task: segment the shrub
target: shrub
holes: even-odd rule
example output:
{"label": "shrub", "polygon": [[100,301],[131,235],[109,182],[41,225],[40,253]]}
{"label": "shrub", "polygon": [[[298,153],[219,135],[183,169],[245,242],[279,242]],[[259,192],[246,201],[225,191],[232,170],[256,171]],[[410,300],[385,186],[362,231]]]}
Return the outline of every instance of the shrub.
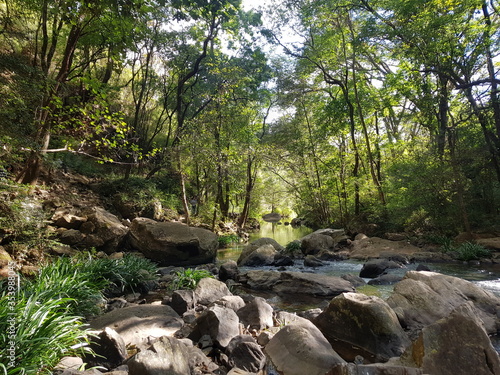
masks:
{"label": "shrub", "polygon": [[225,247],[232,243],[236,243],[239,242],[239,236],[235,234],[231,234],[227,235],[222,235],[218,237],[219,247]]}
{"label": "shrub", "polygon": [[215,277],[207,270],[201,270],[188,268],[181,271],[176,272],[174,279],[170,287],[172,290],[187,289],[195,289],[201,279],[209,277],[211,278]]}
{"label": "shrub", "polygon": [[290,255],[291,256],[301,255],[302,254],[301,247],[301,242],[298,240],[294,240],[296,241],[289,242],[285,247],[285,253]]}
{"label": "shrub", "polygon": [[478,244],[470,242],[466,242],[461,244],[453,250],[456,255],[457,260],[467,261],[474,260],[490,256],[490,251]]}

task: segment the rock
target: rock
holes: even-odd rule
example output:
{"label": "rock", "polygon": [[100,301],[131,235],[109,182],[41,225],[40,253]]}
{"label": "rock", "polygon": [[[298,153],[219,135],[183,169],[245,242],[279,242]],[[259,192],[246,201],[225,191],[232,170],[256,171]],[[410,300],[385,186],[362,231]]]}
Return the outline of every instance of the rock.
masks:
{"label": "rock", "polygon": [[93,207],[82,212],[87,218],[87,222],[80,226],[81,230],[84,224],[92,224],[93,230],[89,233],[87,235],[81,245],[87,248],[94,247],[98,250],[110,254],[119,250],[129,230],[126,226],[124,226],[116,216],[108,212],[101,207]]}
{"label": "rock", "polygon": [[343,364],[339,364],[333,367],[326,375],[396,375],[423,375],[422,369],[418,368],[387,364],[382,364],[380,363],[364,365],[351,363],[345,363]]}
{"label": "rock", "polygon": [[368,282],[368,285],[391,285],[396,283],[402,280],[403,276],[394,274],[383,274],[373,279]]}
{"label": "rock", "polygon": [[83,243],[83,242],[86,237],[86,235],[76,229],[59,229],[57,232],[58,238],[60,243],[67,245],[73,246],[77,246]]}
{"label": "rock", "polygon": [[272,245],[277,252],[282,252],[285,248],[279,244],[273,239],[265,237],[262,237],[252,242],[245,247],[242,251],[237,261],[237,264],[240,265],[242,261],[246,258],[253,252],[262,246],[270,244],[271,245]]}
{"label": "rock", "polygon": [[197,303],[206,306],[225,296],[231,296],[232,294],[229,290],[226,284],[220,281],[213,278],[202,278],[198,283],[194,291],[194,296]]}
{"label": "rock", "polygon": [[272,362],[280,374],[293,375],[324,375],[336,364],[345,362],[332,348],[330,344],[319,330],[308,320],[299,318],[298,320],[284,327],[277,333],[272,338],[265,348],[265,352]]}
{"label": "rock", "polygon": [[278,253],[272,244],[266,244],[259,247],[253,251],[244,258],[238,263],[241,266],[253,267],[256,266],[265,266],[274,265],[275,257]]}
{"label": "rock", "polygon": [[374,258],[380,258],[381,254],[389,252],[390,253],[403,254],[409,257],[413,254],[421,251],[419,248],[404,241],[392,241],[375,237],[369,237],[357,235],[351,244],[350,259],[358,259],[362,260]]}
{"label": "rock", "polygon": [[117,367],[123,363],[127,357],[127,352],[125,343],[122,337],[114,330],[108,327],[107,327],[99,333],[98,333],[96,337],[92,337],[90,347],[96,355],[86,354],[85,359],[86,363],[91,367],[101,366],[106,368],[109,370]]}
{"label": "rock", "polygon": [[282,218],[280,214],[276,213],[270,213],[262,216],[262,219],[267,222],[279,222],[281,219]]}
{"label": "rock", "polygon": [[312,255],[307,255],[304,259],[304,266],[307,267],[320,267],[324,265],[323,262],[314,256]]}
{"label": "rock", "polygon": [[100,330],[109,327],[116,331],[123,339],[126,345],[134,345],[139,348],[144,349],[150,346],[151,340],[163,336],[171,336],[182,327],[183,322],[179,315],[169,306],[163,305],[138,305],[115,310],[100,316],[90,322],[89,325],[91,329]]}
{"label": "rock", "polygon": [[157,262],[162,266],[173,265],[183,266],[184,265],[193,265],[209,263],[215,260],[218,244],[217,235],[209,230],[187,226],[177,222],[157,222],[153,220],[145,218],[135,218],[132,222],[130,229],[130,243],[148,258]]}
{"label": "rock", "polygon": [[500,237],[496,237],[492,238],[487,238],[477,239],[476,242],[479,245],[483,246],[484,248],[496,251],[500,251]]}
{"label": "rock", "polygon": [[420,264],[416,267],[416,271],[431,271],[431,270],[428,266]]}
{"label": "rock", "polygon": [[447,316],[456,308],[466,302],[472,301],[477,315],[483,322],[488,333],[496,333],[500,323],[496,313],[500,310],[500,298],[468,281],[454,277],[432,272],[420,271],[408,271],[400,282],[395,285],[394,290],[387,302],[397,313],[403,327],[415,332]]}
{"label": "rock", "polygon": [[185,312],[194,308],[196,304],[196,299],[193,290],[177,290],[172,293],[170,305],[179,315],[183,315]]}
{"label": "rock", "polygon": [[84,364],[82,358],[78,357],[70,357],[66,356],[68,357],[63,357],[55,367],[54,370],[56,372],[63,371],[67,369],[77,370],[81,368]]}
{"label": "rock", "polygon": [[220,306],[214,305],[205,310],[197,319],[194,329],[189,336],[190,339],[196,342],[204,335],[209,335],[212,340],[221,347],[224,348],[228,345],[232,338],[240,334],[239,325],[239,319],[236,313],[232,309]]}
{"label": "rock", "polygon": [[189,351],[187,346],[177,338],[162,336],[146,350],[138,353],[128,360],[129,375],[162,375],[166,374],[173,375],[185,375],[191,373],[189,366]]}
{"label": "rock", "polygon": [[302,238],[301,243],[301,250],[304,255],[314,255],[324,251],[333,251],[335,243],[331,236],[315,232],[306,236]]}
{"label": "rock", "polygon": [[214,304],[225,307],[229,308],[236,312],[240,309],[245,306],[245,303],[242,297],[233,295],[231,296],[225,296],[212,303]]}
{"label": "rock", "polygon": [[341,355],[344,359],[350,362],[354,361],[357,356],[362,356],[369,363],[388,361],[390,357],[400,356],[410,344],[410,340],[402,328],[395,313],[386,302],[377,297],[354,293],[345,293],[332,299],[327,309],[317,317],[313,321],[330,343],[335,351]]}
{"label": "rock", "polygon": [[274,260],[273,265],[276,267],[281,267],[292,266],[295,264],[294,263],[293,259],[289,256],[284,254],[278,253],[274,256]]}
{"label": "rock", "polygon": [[385,259],[372,259],[363,265],[359,275],[362,278],[374,278],[384,273],[387,269],[396,268],[401,268],[401,264]]}
{"label": "rock", "polygon": [[10,255],[5,249],[3,246],[0,246],[0,268],[5,267],[7,267],[12,260],[11,256]]}
{"label": "rock", "polygon": [[266,358],[259,345],[255,341],[253,337],[249,335],[238,335],[230,341],[225,351],[229,359],[229,364],[234,367],[250,372],[255,373],[263,369],[266,363]]}
{"label": "rock", "polygon": [[482,375],[491,375],[500,374],[500,362],[498,354],[493,347],[481,321],[477,316],[477,311],[472,302],[467,302],[455,309],[447,316],[422,329],[418,338],[402,357],[402,361],[422,368],[425,374]]}
{"label": "rock", "polygon": [[219,271],[219,280],[224,282],[228,280],[228,279],[237,280],[240,272],[237,264],[235,260],[230,260],[225,262],[220,266]]}
{"label": "rock", "polygon": [[60,227],[68,229],[79,229],[82,224],[87,221],[86,217],[75,215],[71,208],[64,207],[66,208],[58,208],[53,215],[51,219],[52,219],[53,223],[56,227]]}
{"label": "rock", "polygon": [[291,294],[303,294],[319,296],[332,297],[340,294],[344,292],[354,292],[355,290],[351,283],[338,277],[311,273],[253,270],[247,272],[240,277],[240,281],[251,289],[268,290],[278,293]]}
{"label": "rock", "polygon": [[343,274],[345,275],[341,275],[341,278],[349,282],[355,287],[359,287],[367,284],[366,283],[361,277],[355,275],[349,274]]}
{"label": "rock", "polygon": [[239,318],[241,323],[246,327],[250,327],[251,329],[262,330],[273,326],[273,308],[266,302],[264,298],[256,297],[249,302],[243,307],[236,312]]}

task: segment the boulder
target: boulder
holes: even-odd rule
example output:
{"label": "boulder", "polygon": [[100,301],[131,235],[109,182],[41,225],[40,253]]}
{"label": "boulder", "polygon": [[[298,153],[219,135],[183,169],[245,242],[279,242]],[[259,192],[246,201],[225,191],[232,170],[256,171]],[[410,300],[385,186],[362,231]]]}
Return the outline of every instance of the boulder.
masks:
{"label": "boulder", "polygon": [[285,294],[304,294],[317,296],[332,297],[345,292],[354,292],[355,290],[351,283],[339,277],[311,273],[253,270],[241,275],[240,282],[252,289],[267,290]]}
{"label": "boulder", "polygon": [[231,296],[232,294],[229,290],[226,284],[220,281],[213,278],[202,278],[198,283],[194,291],[194,297],[197,303],[206,306],[225,296]]}
{"label": "boulder", "polygon": [[326,375],[423,375],[423,371],[419,368],[396,365],[389,364],[383,363],[369,364],[365,365],[352,363],[345,363],[343,364],[339,364],[333,367]]}
{"label": "boulder", "polygon": [[262,219],[267,222],[279,222],[281,219],[282,218],[280,214],[278,213],[270,213],[262,216]]}
{"label": "boulder", "polygon": [[234,280],[238,280],[239,273],[239,269],[237,264],[235,260],[230,260],[225,262],[220,266],[219,271],[219,280],[224,282],[230,279]]}
{"label": "boulder", "polygon": [[107,368],[108,370],[116,368],[124,362],[127,358],[127,354],[126,345],[122,337],[114,330],[108,327],[107,327],[95,336],[91,338],[91,342],[90,347],[96,355],[86,353],[85,362],[91,367],[101,366]]}
{"label": "boulder", "polygon": [[350,274],[344,274],[340,276],[343,279],[350,282],[354,287],[359,287],[365,285],[367,285],[366,284],[365,280],[358,276]]}
{"label": "boulder", "polygon": [[385,362],[390,358],[400,356],[411,343],[401,326],[395,313],[386,302],[378,297],[355,293],[344,293],[331,300],[327,309],[313,320],[315,324],[331,344],[334,350],[351,363],[358,356],[364,357],[366,363]]}
{"label": "boulder", "polygon": [[76,215],[71,208],[58,208],[53,215],[51,219],[52,219],[54,226],[69,229],[79,229],[82,224],[87,221],[86,217]]}
{"label": "boulder", "polygon": [[141,351],[128,360],[129,375],[162,375],[166,374],[173,375],[183,375],[190,374],[189,359],[190,353],[188,347],[181,341],[175,338],[162,336],[146,350]]}
{"label": "boulder", "polygon": [[381,275],[388,269],[401,268],[401,264],[385,259],[371,259],[363,265],[359,275],[362,278],[373,278],[377,277]]}
{"label": "boulder", "polygon": [[137,218],[132,221],[130,229],[130,244],[137,249],[147,257],[163,266],[172,265],[180,266],[202,264],[213,262],[215,259],[218,246],[217,234],[205,229],[192,227],[176,222],[157,222],[151,219],[143,218]]}
{"label": "boulder", "polygon": [[452,311],[449,315],[440,319],[428,326],[423,328],[418,338],[401,358],[402,362],[422,368],[425,374],[482,375],[491,375],[500,374],[500,361],[497,353],[492,345],[487,333],[484,329],[482,322],[477,316],[477,311],[472,302],[466,302]]}
{"label": "boulder", "polygon": [[402,280],[403,276],[394,274],[383,274],[373,279],[368,282],[368,285],[391,285],[396,283]]}
{"label": "boulder", "polygon": [[334,251],[335,242],[331,236],[318,233],[312,233],[302,238],[301,243],[301,250],[304,255],[314,255],[326,251]]}
{"label": "boulder", "polygon": [[79,225],[79,234],[75,233],[76,229],[69,229],[60,233],[61,242],[67,244],[85,248],[89,248],[93,247],[108,254],[118,251],[121,246],[124,242],[125,238],[129,231],[128,227],[124,226],[116,216],[110,213],[101,207],[96,206],[85,210],[82,215],[86,220]]}
{"label": "boulder", "polygon": [[88,324],[91,329],[101,330],[109,327],[116,331],[123,339],[126,345],[134,345],[139,348],[144,349],[148,347],[152,338],[157,338],[163,336],[171,336],[182,327],[183,322],[179,315],[169,306],[163,305],[138,305],[114,310],[98,317]]}
{"label": "boulder", "polygon": [[492,238],[486,238],[478,239],[477,238],[476,243],[488,249],[495,251],[500,251],[500,237],[494,237]]}
{"label": "boulder", "polygon": [[296,321],[282,328],[279,332],[274,335],[265,348],[265,352],[280,374],[293,375],[324,375],[333,367],[337,364],[346,362],[332,349],[330,344],[320,331],[309,320],[298,318]]}
{"label": "boulder", "polygon": [[172,293],[170,305],[179,315],[183,315],[186,312],[194,308],[196,304],[196,299],[193,290],[177,290]]}
{"label": "boulder", "polygon": [[214,304],[225,307],[230,308],[234,311],[236,312],[240,309],[245,306],[245,303],[242,297],[233,295],[231,296],[224,296],[212,303]]}
{"label": "boulder", "polygon": [[241,266],[253,267],[258,266],[269,266],[274,264],[275,257],[278,253],[274,247],[274,246],[270,244],[266,244],[261,246],[253,251],[244,258],[238,263]]}
{"label": "boulder", "polygon": [[231,367],[235,367],[252,373],[256,373],[264,368],[266,362],[266,358],[260,347],[252,336],[248,335],[238,335],[231,340],[228,345],[225,352],[229,359],[229,363]]}
{"label": "boulder", "polygon": [[237,261],[237,264],[240,265],[249,255],[262,246],[267,245],[272,245],[277,252],[282,252],[284,249],[284,247],[277,243],[274,239],[265,237],[262,237],[252,242],[245,247],[242,251]]}
{"label": "boulder", "polygon": [[350,254],[350,258],[363,260],[375,258],[380,258],[381,254],[388,253],[403,254],[409,257],[413,254],[421,251],[420,248],[410,244],[406,241],[392,241],[376,237],[359,236],[359,234],[351,244]]}
{"label": "boulder", "polygon": [[304,266],[307,267],[320,267],[324,265],[322,261],[314,256],[312,255],[307,255],[304,259]]}
{"label": "boulder", "polygon": [[408,271],[401,282],[396,284],[393,292],[387,300],[388,304],[396,311],[403,326],[408,329],[415,332],[447,316],[456,308],[466,302],[472,301],[478,317],[482,320],[488,333],[496,333],[500,323],[496,313],[500,310],[500,298],[468,281],[455,277],[427,271]]}
{"label": "boulder", "polygon": [[197,343],[204,335],[208,335],[213,342],[224,348],[228,345],[232,338],[240,334],[240,330],[239,319],[235,312],[231,309],[223,306],[214,305],[207,308],[196,320],[195,327],[188,337]]}
{"label": "boulder", "polygon": [[243,307],[236,312],[239,318],[241,323],[246,327],[250,327],[251,329],[262,330],[273,326],[273,308],[266,302],[264,298],[259,297],[255,297]]}

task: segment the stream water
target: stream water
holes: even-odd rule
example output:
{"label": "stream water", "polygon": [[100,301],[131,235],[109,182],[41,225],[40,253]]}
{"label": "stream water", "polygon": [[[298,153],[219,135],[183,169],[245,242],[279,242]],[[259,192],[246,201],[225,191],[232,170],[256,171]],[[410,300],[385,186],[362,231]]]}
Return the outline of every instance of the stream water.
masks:
{"label": "stream water", "polygon": [[[461,278],[472,282],[500,296],[500,264],[455,264],[433,263],[421,263],[433,271]],[[276,308],[291,311],[303,311],[307,309],[318,307],[325,308],[329,300],[320,299],[310,296],[293,297],[289,299],[285,296],[278,296],[268,293],[252,291],[252,294],[263,297]],[[251,235],[249,242],[262,237],[268,237],[274,239],[283,246],[312,232],[310,228],[302,227],[295,228],[288,226],[265,222],[261,224],[260,231]],[[296,260],[295,265],[285,268],[289,271],[313,272],[336,276],[347,274],[359,275],[364,262],[352,260],[325,262],[324,266],[316,268],[304,267],[302,261]],[[375,295],[385,299],[392,293],[393,285],[377,286],[366,285],[357,290],[366,294]],[[232,246],[218,251],[218,261],[237,260],[245,244],[236,244]],[[403,275],[410,270],[415,270],[418,264],[410,264],[403,268],[390,270],[391,273]],[[492,343],[500,354],[500,336],[492,337]],[[276,269],[276,267],[260,267],[260,269]],[[247,270],[243,266],[242,271]]]}
{"label": "stream water", "polygon": [[[500,296],[500,264],[455,264],[433,263],[422,263],[433,271],[461,278],[473,282],[490,291]],[[312,232],[310,228],[304,227],[293,228],[289,225],[280,225],[276,223],[269,223],[263,222],[259,232],[253,233],[250,237],[250,242],[262,237],[272,238],[283,246]],[[305,268],[302,261],[296,260],[294,266],[286,267],[287,271],[296,271],[320,273],[333,276],[340,276],[344,274],[351,274],[358,275],[363,266],[363,262],[354,260],[326,262],[324,266],[316,268]],[[219,250],[217,257],[219,262],[230,260],[237,260],[245,244],[236,244],[228,248]],[[392,291],[393,285],[372,286],[368,285],[360,291],[368,294],[377,295],[383,298],[388,297]],[[299,301],[295,299],[290,306],[290,301],[270,301],[279,307],[288,310],[298,310],[310,305],[312,301]],[[410,264],[403,268],[390,270],[388,271],[403,276],[407,271],[415,270],[418,264]],[[276,267],[260,267],[260,269],[276,269]]]}

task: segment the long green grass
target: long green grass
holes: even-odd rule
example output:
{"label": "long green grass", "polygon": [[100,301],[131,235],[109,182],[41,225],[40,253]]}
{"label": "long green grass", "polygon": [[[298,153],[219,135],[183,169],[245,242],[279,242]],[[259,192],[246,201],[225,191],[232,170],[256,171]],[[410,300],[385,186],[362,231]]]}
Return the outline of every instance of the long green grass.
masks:
{"label": "long green grass", "polygon": [[[32,280],[20,278],[15,295],[9,295],[8,282],[0,282],[0,375],[42,374],[51,374],[52,369],[63,356],[77,354],[88,349],[88,336],[85,330],[84,318],[100,312],[100,307],[105,301],[103,293],[110,285],[119,286],[123,291],[136,287],[142,283],[156,278],[156,266],[148,260],[130,255],[118,260],[107,259],[94,259],[88,254],[75,258],[58,258],[42,267],[38,276]],[[15,358],[10,358],[9,348],[15,348]]]}

